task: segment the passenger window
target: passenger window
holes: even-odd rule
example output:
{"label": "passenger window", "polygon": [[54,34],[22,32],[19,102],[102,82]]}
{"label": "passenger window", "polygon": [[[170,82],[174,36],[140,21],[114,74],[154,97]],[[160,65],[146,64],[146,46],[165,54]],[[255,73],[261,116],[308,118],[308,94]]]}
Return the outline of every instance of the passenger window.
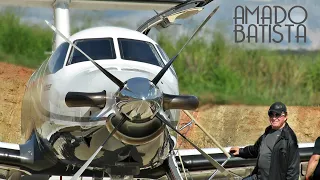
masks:
{"label": "passenger window", "polygon": [[[97,60],[116,59],[116,55],[115,53],[113,39],[111,38],[105,38],[101,39],[89,39],[77,40],[73,43],[78,47],[92,59]],[[74,47],[71,52],[68,64],[73,64],[81,62],[89,61],[89,59],[76,49]]]}

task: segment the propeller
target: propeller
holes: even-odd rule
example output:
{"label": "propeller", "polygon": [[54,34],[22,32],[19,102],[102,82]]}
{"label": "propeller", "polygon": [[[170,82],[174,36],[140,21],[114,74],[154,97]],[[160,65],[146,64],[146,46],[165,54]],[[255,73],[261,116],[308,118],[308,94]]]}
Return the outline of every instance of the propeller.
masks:
{"label": "propeller", "polygon": [[92,93],[84,92],[69,92],[66,94],[65,101],[67,106],[70,107],[87,107],[85,106],[93,107],[97,107],[101,109],[104,108],[107,100],[106,95],[106,91],[104,90],[101,92],[96,92]]}
{"label": "propeller", "polygon": [[168,126],[177,133],[184,139],[188,142],[203,155],[206,159],[224,175],[229,177],[229,179],[233,179],[233,177],[230,172],[229,172],[222,166],[210,156],[202,150],[196,145],[187,138],[182,134],[174,127],[173,126],[167,119],[166,121],[166,116],[165,116],[163,111],[161,111],[155,115],[160,120],[165,124]]}
{"label": "propeller", "polygon": [[165,73],[174,61],[182,51],[185,47],[193,38],[202,28],[208,21],[216,12],[219,8],[219,6],[215,8],[203,22],[197,29],[193,34],[183,46],[177,54],[168,62],[154,78],[152,81],[155,85],[157,84]]}
{"label": "propeller", "polygon": [[92,161],[100,151],[107,142],[120,127],[125,123],[126,119],[125,117],[122,117],[121,121],[117,124],[117,125],[107,137],[105,140],[95,152],[86,162],[74,175],[71,179],[72,180],[77,180],[86,169]]}
{"label": "propeller", "polygon": [[124,87],[124,83],[120,80],[114,76],[102,67],[91,58],[79,48],[74,44],[66,37],[55,27],[49,22],[46,19],[45,21],[50,28],[55,32],[58,34],[66,41],[76,49],[80,52],[87,58],[101,71],[112,81],[121,89]]}

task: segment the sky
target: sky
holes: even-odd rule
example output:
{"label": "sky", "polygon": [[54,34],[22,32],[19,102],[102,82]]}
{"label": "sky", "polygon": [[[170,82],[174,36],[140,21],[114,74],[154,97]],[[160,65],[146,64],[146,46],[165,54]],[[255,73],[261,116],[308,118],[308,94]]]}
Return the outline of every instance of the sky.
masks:
{"label": "sky", "polygon": [[[250,44],[256,48],[258,43],[267,47],[284,49],[288,48],[293,49],[304,49],[315,50],[320,49],[320,11],[319,13],[320,4],[320,0],[215,0],[206,6],[202,11],[190,18],[177,21],[180,25],[173,25],[166,29],[160,30],[166,32],[174,37],[178,37],[183,34],[191,34],[201,23],[215,7],[220,6],[217,12],[204,27],[210,31],[218,31],[223,32],[224,36],[228,39],[230,43],[237,44],[247,44],[249,38],[245,38],[243,42],[235,43],[235,33],[232,31],[236,28],[233,17],[236,14],[241,17],[241,7],[235,12],[236,6],[246,7],[252,12],[258,7],[259,13],[251,14],[247,12],[248,23],[243,25],[239,19],[237,28],[243,27],[244,36],[248,36],[249,24],[252,33],[257,27],[257,44],[252,38]],[[156,15],[156,12],[152,10],[143,11],[127,10],[108,10],[104,11],[82,10],[71,9],[70,14],[70,19],[72,23],[72,27],[78,26],[82,27],[83,23],[91,22],[90,26],[99,26],[106,25],[121,26],[133,29],[137,29],[144,21]],[[53,22],[53,10],[48,8],[19,8],[17,12],[21,12],[23,22],[40,24],[46,26],[44,19]],[[288,17],[289,9],[298,4],[305,9],[307,13],[307,17],[302,8],[296,8],[291,11],[291,19],[296,22],[303,20],[306,16],[306,21],[299,28],[300,35],[303,35],[303,28],[306,27],[306,42],[303,42],[297,43],[294,37],[297,33],[297,24],[291,28],[291,42],[288,42],[289,38],[288,27],[283,25],[292,24]],[[262,43],[262,26],[259,26],[256,19],[262,17],[262,11],[264,6],[271,6],[273,20],[271,25],[266,19],[265,38],[266,42]],[[275,13],[273,6],[280,6],[286,9],[287,16],[282,24],[282,27],[275,27],[274,21]],[[277,28],[277,31],[283,35],[283,39],[280,43],[268,42],[269,38],[279,40],[281,37],[271,29]],[[208,36],[207,40],[212,40],[211,35],[208,31],[202,31],[201,36]],[[152,30],[150,34],[151,38],[156,38],[158,30]],[[281,10],[277,12],[278,19],[285,17]],[[242,35],[239,31],[236,36],[241,39]],[[270,35],[268,35],[268,27],[271,27]],[[266,17],[269,13],[268,8],[266,11]],[[1,9],[6,8],[3,5]],[[246,14],[244,10],[244,15]]]}

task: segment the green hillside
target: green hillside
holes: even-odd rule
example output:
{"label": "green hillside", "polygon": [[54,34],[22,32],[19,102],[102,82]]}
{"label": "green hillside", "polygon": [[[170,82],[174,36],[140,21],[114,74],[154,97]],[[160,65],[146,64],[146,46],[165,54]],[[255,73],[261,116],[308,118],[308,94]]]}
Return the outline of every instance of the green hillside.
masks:
{"label": "green hillside", "polygon": [[[318,52],[310,53],[289,53],[270,51],[263,49],[249,51],[239,47],[233,47],[226,42],[220,34],[216,33],[212,33],[214,41],[209,42],[200,37],[195,37],[178,58],[174,64],[176,70],[179,77],[180,89],[183,94],[193,94],[199,97],[202,103],[212,103],[227,104],[231,103],[268,105],[277,100],[283,101],[289,105],[318,105],[320,102],[320,57]],[[22,23],[20,17],[9,11],[5,11],[0,14],[0,61],[17,64],[33,68],[37,68],[43,60],[49,56],[45,53],[51,50],[53,34],[50,29],[39,26],[28,26]],[[159,34],[158,41],[171,58],[179,50],[188,37],[181,37],[176,44],[170,41],[172,35]]]}

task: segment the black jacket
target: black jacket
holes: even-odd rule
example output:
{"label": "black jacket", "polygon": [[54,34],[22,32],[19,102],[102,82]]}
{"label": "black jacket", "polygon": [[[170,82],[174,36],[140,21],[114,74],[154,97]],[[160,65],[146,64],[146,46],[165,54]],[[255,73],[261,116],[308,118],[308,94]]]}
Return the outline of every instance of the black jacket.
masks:
{"label": "black jacket", "polygon": [[[271,157],[271,161],[269,175],[269,180],[299,180],[299,172],[300,158],[298,149],[298,145],[296,136],[294,132],[287,123],[286,123],[279,137],[274,146]],[[247,158],[257,158],[257,162],[252,174],[257,174],[258,170],[258,164],[260,146],[261,142],[266,135],[271,129],[271,125],[266,128],[264,135],[263,133],[255,143],[255,144],[251,146],[247,146],[243,148],[240,148],[238,157]]]}

